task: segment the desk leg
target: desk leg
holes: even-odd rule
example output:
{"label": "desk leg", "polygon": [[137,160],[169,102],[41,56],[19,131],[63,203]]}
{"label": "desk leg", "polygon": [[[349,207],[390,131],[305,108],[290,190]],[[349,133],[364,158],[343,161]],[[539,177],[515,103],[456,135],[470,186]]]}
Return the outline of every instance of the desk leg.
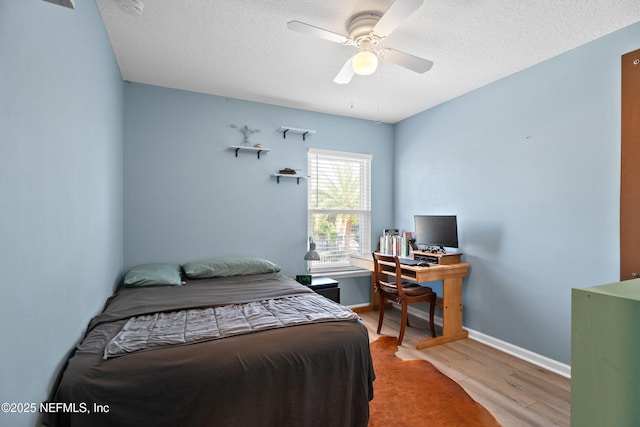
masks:
{"label": "desk leg", "polygon": [[442,309],[443,331],[441,336],[420,341],[416,348],[421,349],[438,345],[468,337],[468,331],[462,329],[462,277],[456,278],[448,278],[443,281],[443,305]]}

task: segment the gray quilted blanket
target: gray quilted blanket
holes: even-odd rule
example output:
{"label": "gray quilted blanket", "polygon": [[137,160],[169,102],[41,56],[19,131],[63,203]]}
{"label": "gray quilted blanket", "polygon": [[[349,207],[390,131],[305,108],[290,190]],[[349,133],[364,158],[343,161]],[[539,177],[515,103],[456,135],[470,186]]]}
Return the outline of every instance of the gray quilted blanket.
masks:
{"label": "gray quilted blanket", "polygon": [[128,320],[117,335],[109,341],[105,347],[103,359],[119,356],[129,353],[172,345],[182,345],[271,329],[311,323],[358,319],[357,314],[345,307],[337,304],[315,293],[301,295],[207,308],[190,309],[171,312],[163,312],[133,317]]}

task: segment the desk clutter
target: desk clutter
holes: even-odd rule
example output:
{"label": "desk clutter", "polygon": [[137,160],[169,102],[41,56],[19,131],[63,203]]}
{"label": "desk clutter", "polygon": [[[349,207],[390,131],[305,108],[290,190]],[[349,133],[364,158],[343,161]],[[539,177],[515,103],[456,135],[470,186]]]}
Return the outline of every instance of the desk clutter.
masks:
{"label": "desk clutter", "polygon": [[440,252],[436,253],[423,251],[413,251],[414,259],[418,261],[424,261],[432,265],[448,265],[457,264],[461,263],[461,253],[446,253]]}
{"label": "desk clutter", "polygon": [[394,255],[400,257],[408,257],[411,249],[410,244],[412,240],[412,233],[408,232],[400,233],[398,229],[384,229],[382,235],[379,239],[379,243],[378,252],[385,255]]}
{"label": "desk clutter", "polygon": [[448,265],[460,263],[462,254],[458,252],[452,253],[447,253],[443,248],[436,246],[425,247],[424,250],[419,250],[415,243],[412,232],[406,232],[400,233],[398,229],[384,229],[382,235],[379,239],[379,244],[377,252],[384,255],[392,255],[402,258],[401,263],[405,265],[430,266],[433,265]]}
{"label": "desk clutter", "polygon": [[[406,231],[402,232],[397,228],[383,228],[377,250],[378,254],[397,256],[403,265],[426,267],[437,265],[444,265],[459,264],[461,253],[457,252],[458,246],[458,224],[456,215],[414,215],[415,232]],[[444,248],[454,248],[456,252],[447,253]]]}

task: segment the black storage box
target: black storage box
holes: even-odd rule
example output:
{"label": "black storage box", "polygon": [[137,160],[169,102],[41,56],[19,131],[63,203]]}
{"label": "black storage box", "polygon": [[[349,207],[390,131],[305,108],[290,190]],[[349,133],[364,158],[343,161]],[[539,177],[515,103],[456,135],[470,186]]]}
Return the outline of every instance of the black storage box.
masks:
{"label": "black storage box", "polygon": [[340,303],[340,290],[338,286],[338,281],[330,278],[324,277],[313,277],[310,285],[308,285],[313,291],[330,299],[336,302],[336,303]]}

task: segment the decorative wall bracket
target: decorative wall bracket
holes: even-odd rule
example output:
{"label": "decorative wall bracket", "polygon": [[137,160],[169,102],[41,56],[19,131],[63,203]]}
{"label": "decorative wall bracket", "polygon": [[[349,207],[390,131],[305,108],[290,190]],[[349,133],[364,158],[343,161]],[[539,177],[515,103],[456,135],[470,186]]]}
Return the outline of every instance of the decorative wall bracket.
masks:
{"label": "decorative wall bracket", "polygon": [[228,149],[234,151],[235,151],[235,157],[238,157],[238,152],[241,151],[252,152],[256,152],[257,154],[257,158],[260,159],[260,156],[262,152],[267,153],[271,150],[263,147],[237,146],[229,146]]}
{"label": "decorative wall bracket", "polygon": [[283,139],[286,139],[287,133],[297,133],[302,135],[302,138],[304,142],[306,140],[306,136],[311,134],[315,134],[316,132],[315,130],[307,129],[297,128],[286,126],[282,126],[276,130],[283,132]]}
{"label": "decorative wall bracket", "polygon": [[[285,168],[285,169],[279,171],[271,175],[275,177],[278,184],[280,183],[280,179],[281,177],[288,178],[295,178],[297,182],[298,186],[300,182],[300,179],[305,179],[308,177],[301,175],[297,172],[302,170],[301,169],[297,169],[297,170],[289,168]],[[285,173],[283,172],[289,171],[289,173]],[[296,171],[293,174],[292,171]]]}

